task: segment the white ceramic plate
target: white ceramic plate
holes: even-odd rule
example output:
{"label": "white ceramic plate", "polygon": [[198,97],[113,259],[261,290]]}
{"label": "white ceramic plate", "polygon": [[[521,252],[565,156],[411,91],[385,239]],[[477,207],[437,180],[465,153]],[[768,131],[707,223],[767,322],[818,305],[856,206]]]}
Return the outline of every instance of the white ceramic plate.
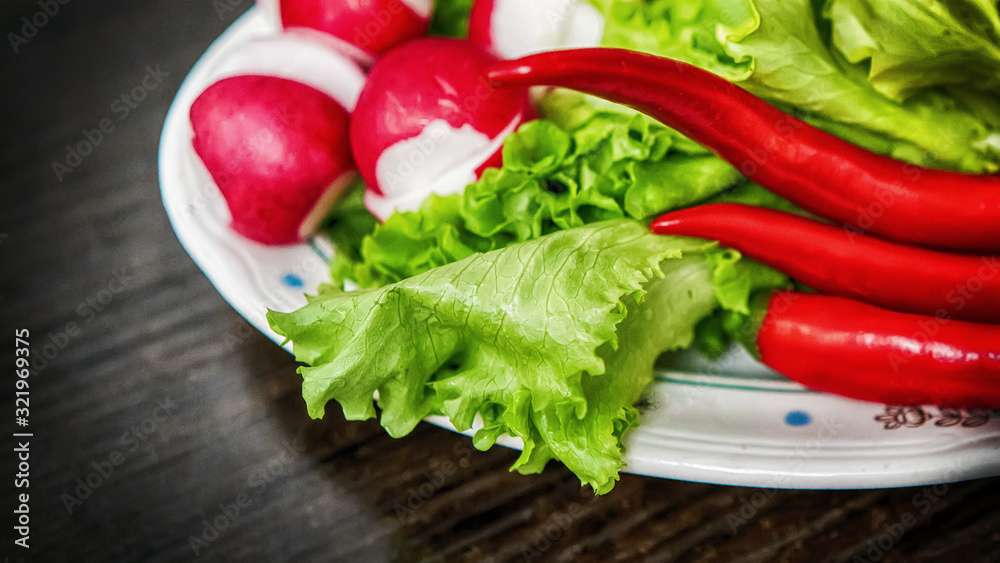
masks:
{"label": "white ceramic plate", "polygon": [[[736,349],[717,363],[707,363],[691,355],[675,364],[685,368],[659,372],[641,426],[627,434],[627,472],[702,482],[776,488],[857,488],[910,486],[1000,475],[1000,412],[957,411],[930,407],[892,407],[813,392],[773,374]],[[247,240],[228,229],[229,214],[210,177],[192,150],[188,110],[195,97],[210,83],[213,67],[226,52],[254,37],[276,33],[278,28],[257,9],[253,9],[215,42],[186,79],[169,112],[162,136],[159,161],[163,202],[180,241],[224,297],[257,328],[280,344],[280,338],[269,329],[264,316],[267,309],[292,311],[305,303],[304,295],[326,279],[330,243],[318,238],[307,244],[288,247],[266,247]],[[518,447],[518,440],[507,440],[504,445]],[[449,427],[445,420],[432,419],[434,423]]]}

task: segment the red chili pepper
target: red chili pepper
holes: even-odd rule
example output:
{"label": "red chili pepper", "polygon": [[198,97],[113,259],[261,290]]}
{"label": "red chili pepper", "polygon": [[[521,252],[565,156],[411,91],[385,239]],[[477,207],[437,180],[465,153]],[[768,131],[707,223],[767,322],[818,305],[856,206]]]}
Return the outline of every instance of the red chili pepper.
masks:
{"label": "red chili pepper", "polygon": [[1000,326],[941,320],[930,317],[893,312],[844,298],[782,291],[758,296],[747,330],[757,335],[754,352],[762,362],[778,372],[810,388],[859,399],[900,405],[931,404],[960,408],[1000,408]]}
{"label": "red chili pepper", "polygon": [[711,239],[781,271],[823,293],[853,298],[892,310],[973,321],[1000,324],[1000,262],[997,258],[947,253],[896,244],[855,233],[780,211],[740,204],[711,204],[668,213],[652,222],[653,232]]}
{"label": "red chili pepper", "polygon": [[728,81],[683,62],[627,50],[598,48],[547,52],[495,64],[488,72],[489,80],[498,85],[542,85],[566,87],[624,104],[659,120],[710,149],[759,184],[817,215],[891,239],[930,247],[983,252],[1000,251],[1000,177],[968,175],[913,166],[868,151],[815,128],[779,110]]}

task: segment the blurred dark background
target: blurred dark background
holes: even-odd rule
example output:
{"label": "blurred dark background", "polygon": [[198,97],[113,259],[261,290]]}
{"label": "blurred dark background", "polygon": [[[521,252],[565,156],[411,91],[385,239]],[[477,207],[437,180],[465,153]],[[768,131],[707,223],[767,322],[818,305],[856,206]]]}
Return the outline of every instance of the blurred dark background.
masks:
{"label": "blurred dark background", "polygon": [[[178,244],[160,202],[157,169],[159,134],[170,103],[182,80],[206,47],[252,4],[251,0],[158,0],[96,3],[79,0],[5,0],[0,8],[0,127],[0,311],[3,327],[0,350],[5,365],[0,396],[2,553],[11,561],[698,561],[835,561],[1000,561],[1000,479],[990,479],[931,488],[864,491],[773,491],[705,485],[625,475],[613,493],[597,498],[561,467],[551,466],[543,475],[524,477],[506,471],[517,455],[502,448],[477,453],[466,438],[425,424],[405,440],[388,439],[374,422],[347,423],[332,409],[325,421],[311,421],[306,414],[292,357],[261,335],[227,305]],[[14,424],[14,329],[29,328],[33,356],[28,427]],[[30,431],[30,488],[14,488],[16,465],[12,432]],[[30,550],[15,546],[15,493],[30,493]],[[140,99],[126,98],[150,74],[158,83]],[[85,140],[94,146],[87,154],[69,154]],[[925,513],[915,499],[935,498]]]}

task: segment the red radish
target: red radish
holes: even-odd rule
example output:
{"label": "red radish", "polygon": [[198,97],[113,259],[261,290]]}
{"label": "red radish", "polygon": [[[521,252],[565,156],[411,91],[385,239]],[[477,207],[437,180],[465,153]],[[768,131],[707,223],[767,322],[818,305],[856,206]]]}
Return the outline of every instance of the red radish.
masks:
{"label": "red radish", "polygon": [[305,84],[322,91],[349,110],[353,110],[365,80],[365,73],[353,60],[323,43],[301,35],[285,33],[274,36],[258,38],[242,43],[222,57],[219,64],[211,70],[212,78],[216,80],[226,77],[244,75],[263,75],[284,78]]}
{"label": "red radish", "polygon": [[226,78],[208,87],[193,103],[190,114],[194,132],[193,146],[222,192],[231,212],[233,229],[250,239],[266,244],[291,244],[302,240],[314,229],[336,197],[355,176],[348,141],[348,114],[342,106],[318,89],[284,78],[246,75]]}
{"label": "red radish", "polygon": [[600,12],[585,0],[476,0],[471,12],[469,40],[487,46],[501,58],[510,59],[545,51],[599,46],[603,34],[604,20]]}
{"label": "red radish", "polygon": [[485,80],[484,69],[498,59],[481,46],[462,40],[434,38],[413,40],[390,52],[375,65],[362,92],[351,121],[351,142],[360,173],[367,183],[366,205],[375,216],[383,220],[397,210],[416,210],[430,193],[446,194],[459,193],[470,183],[475,181],[486,167],[500,165],[502,141],[523,122],[535,116],[526,88],[495,89]]}
{"label": "red radish", "polygon": [[304,28],[318,31],[333,37],[360,51],[359,59],[368,65],[377,57],[393,47],[406,41],[426,34],[434,0],[280,0],[280,19],[285,30]]}

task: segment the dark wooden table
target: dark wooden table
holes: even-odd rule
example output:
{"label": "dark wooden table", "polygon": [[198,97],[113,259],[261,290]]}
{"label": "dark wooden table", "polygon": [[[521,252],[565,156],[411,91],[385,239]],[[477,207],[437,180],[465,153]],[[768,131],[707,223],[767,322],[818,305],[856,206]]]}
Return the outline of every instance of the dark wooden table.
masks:
{"label": "dark wooden table", "polygon": [[[161,0],[106,2],[6,0],[0,10],[3,149],[0,155],[0,295],[3,324],[2,465],[3,552],[12,561],[508,561],[717,560],[772,561],[1000,561],[1000,479],[989,479],[930,488],[848,491],[771,491],[690,483],[625,475],[612,494],[597,498],[564,469],[553,464],[542,475],[525,477],[507,472],[517,454],[502,448],[477,453],[468,439],[424,423],[406,439],[390,440],[374,422],[344,422],[333,408],[325,421],[308,419],[291,357],[256,331],[227,305],[178,244],[160,202],[156,158],[160,130],[170,101],[200,52],[250,5],[252,0]],[[14,427],[14,329],[29,328],[33,362],[28,427]],[[11,433],[30,431],[30,489],[13,488],[17,461]],[[14,546],[15,493],[29,492],[30,549]]]}

